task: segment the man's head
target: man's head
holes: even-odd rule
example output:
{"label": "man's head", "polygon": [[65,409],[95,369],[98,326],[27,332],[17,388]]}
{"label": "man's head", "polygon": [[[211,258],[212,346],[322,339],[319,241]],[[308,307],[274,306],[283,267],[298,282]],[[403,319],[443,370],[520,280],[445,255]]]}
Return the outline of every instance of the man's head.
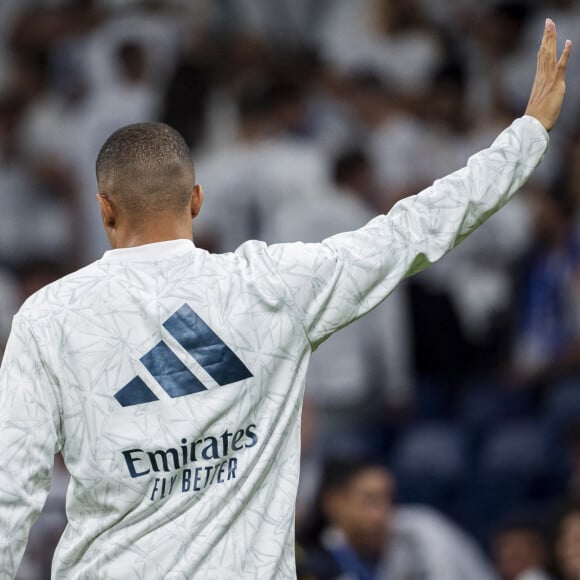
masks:
{"label": "man's head", "polygon": [[[96,170],[102,217],[109,238],[114,248],[124,244],[119,238],[119,228],[123,229],[121,237],[126,238],[127,230],[172,230],[178,222],[182,230],[184,226],[183,220],[189,220],[197,215],[201,204],[202,192],[195,182],[195,173],[190,151],[183,138],[173,129],[163,123],[141,123],[127,126],[115,131],[103,145],[97,159]],[[174,236],[167,231],[168,239]],[[157,232],[162,238],[164,233]]]}
{"label": "man's head", "polygon": [[522,519],[507,522],[495,533],[493,540],[493,554],[496,567],[502,580],[514,580],[529,571],[545,569],[548,562],[548,547],[542,531],[535,522]]}
{"label": "man's head", "polygon": [[326,467],[321,497],[323,511],[330,524],[341,530],[345,535],[350,545],[361,555],[371,558],[379,557],[387,543],[391,525],[393,508],[394,482],[388,470],[378,462],[363,459],[347,461],[332,461]]}

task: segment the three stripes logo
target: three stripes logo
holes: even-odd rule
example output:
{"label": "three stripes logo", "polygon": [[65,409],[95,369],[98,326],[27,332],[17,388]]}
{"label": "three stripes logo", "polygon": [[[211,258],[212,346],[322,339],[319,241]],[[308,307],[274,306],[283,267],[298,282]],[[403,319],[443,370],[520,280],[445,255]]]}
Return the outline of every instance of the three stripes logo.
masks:
{"label": "three stripes logo", "polygon": [[[233,383],[254,376],[236,355],[188,305],[184,304],[180,309],[163,323],[164,328],[168,331],[191,357],[221,386]],[[160,341],[157,345],[140,358],[140,361],[157,382],[172,399],[208,390],[197,377],[189,370],[164,341]],[[123,407],[149,403],[159,399],[138,375],[117,392],[114,396]]]}

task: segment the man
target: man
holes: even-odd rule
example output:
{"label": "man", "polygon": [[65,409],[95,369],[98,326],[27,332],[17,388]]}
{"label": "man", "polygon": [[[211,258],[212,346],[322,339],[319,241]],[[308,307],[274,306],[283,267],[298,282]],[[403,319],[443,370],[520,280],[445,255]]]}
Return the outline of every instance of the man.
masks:
{"label": "man", "polygon": [[494,580],[495,576],[472,539],[434,510],[419,506],[395,506],[395,482],[391,474],[379,460],[357,458],[331,460],[326,465],[312,518],[299,539],[301,545],[298,555],[298,575],[305,580],[338,580],[343,579],[372,580]]}
{"label": "man", "polygon": [[26,542],[27,533],[47,494],[54,452],[61,451],[71,476],[67,507],[68,525],[55,555],[53,576],[59,580],[76,578],[225,579],[283,579],[295,577],[293,520],[299,458],[299,424],[305,371],[311,350],[333,333],[379,304],[403,277],[415,273],[442,256],[510,198],[540,161],[547,145],[547,134],[558,117],[565,89],[565,70],[572,44],[568,42],[557,64],[555,25],[548,20],[539,54],[538,69],[525,117],[514,122],[489,149],[473,157],[466,168],[438,182],[420,195],[402,201],[386,216],[377,217],[359,231],[337,235],[318,245],[245,243],[234,253],[214,256],[193,247],[190,219],[198,214],[203,199],[185,143],[172,129],[155,123],[120,128],[104,145],[97,160],[98,198],[105,229],[113,248],[95,263],[48,286],[28,300],[15,317],[0,377],[0,578],[13,578]]}

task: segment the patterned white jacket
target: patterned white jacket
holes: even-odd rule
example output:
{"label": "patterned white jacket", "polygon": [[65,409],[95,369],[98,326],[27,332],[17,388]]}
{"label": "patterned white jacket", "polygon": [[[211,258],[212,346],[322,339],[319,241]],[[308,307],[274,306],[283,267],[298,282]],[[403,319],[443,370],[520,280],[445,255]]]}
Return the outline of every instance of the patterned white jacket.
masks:
{"label": "patterned white jacket", "polygon": [[184,239],[110,251],[98,261],[42,289],[25,303],[14,320],[0,375],[0,579],[14,578],[31,527],[49,490],[53,453],[61,450],[71,477],[67,500],[68,525],[54,557],[54,579],[278,580],[294,578],[294,505],[299,472],[299,436],[304,377],[311,350],[332,334],[381,303],[402,279],[435,262],[508,201],[540,161],[548,144],[547,134],[535,119],[524,117],[515,121],[488,149],[473,156],[465,168],[438,181],[421,193],[398,203],[387,216],[379,216],[357,231],[336,235],[319,244],[281,244],[245,243],[234,253],[213,256]]}

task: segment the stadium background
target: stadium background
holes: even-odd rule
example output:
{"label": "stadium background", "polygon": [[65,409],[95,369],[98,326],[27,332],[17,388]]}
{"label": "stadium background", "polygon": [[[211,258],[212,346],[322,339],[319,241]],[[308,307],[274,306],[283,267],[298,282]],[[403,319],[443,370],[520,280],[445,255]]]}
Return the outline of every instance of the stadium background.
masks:
{"label": "stadium background", "polygon": [[[373,216],[460,166],[525,108],[535,66],[535,54],[546,15],[555,19],[561,37],[578,41],[580,3],[570,0],[75,0],[1,0],[0,5],[0,356],[18,305],[36,289],[100,256],[107,248],[95,201],[94,159],[105,138],[120,125],[147,120],[164,120],[183,133],[191,147],[207,202],[193,230],[197,245],[216,251],[231,251],[245,239],[318,241],[338,231],[357,228]],[[541,543],[553,555],[550,573],[554,578],[565,572],[554,548],[562,535],[553,526],[561,505],[580,499],[580,57],[572,56],[568,78],[569,95],[546,158],[522,194],[451,255],[400,288],[374,313],[325,343],[313,357],[304,412],[302,477],[298,501],[298,530],[309,519],[326,459],[372,456],[384,462],[397,482],[396,505],[428,505],[463,529],[498,566],[497,537],[510,526],[536,530]],[[52,494],[35,528],[19,579],[47,579],[52,550],[64,523],[65,471],[57,458]],[[427,578],[453,580],[433,571]]]}

